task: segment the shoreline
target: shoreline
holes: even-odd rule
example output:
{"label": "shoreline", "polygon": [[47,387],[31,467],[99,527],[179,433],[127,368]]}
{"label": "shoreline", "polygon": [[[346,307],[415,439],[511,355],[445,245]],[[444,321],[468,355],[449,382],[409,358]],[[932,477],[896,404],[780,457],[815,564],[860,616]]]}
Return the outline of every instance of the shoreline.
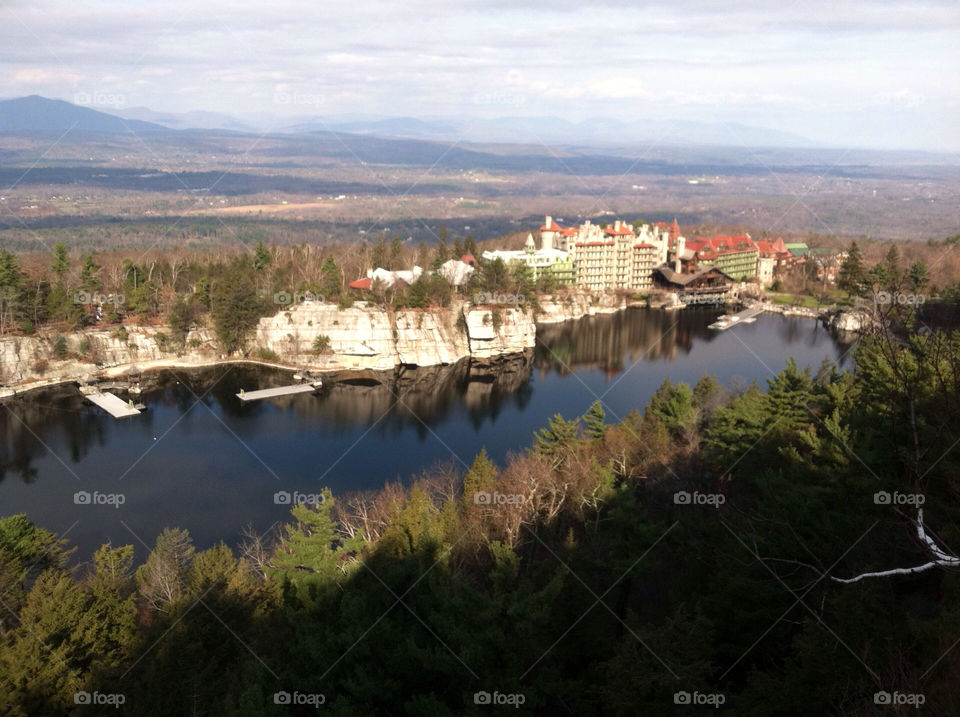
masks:
{"label": "shoreline", "polygon": [[[17,397],[31,392],[72,383],[81,384],[88,375],[94,382],[124,378],[131,369],[136,368],[141,374],[170,369],[199,369],[242,364],[263,367],[292,372],[305,371],[323,375],[338,374],[366,373],[373,369],[356,367],[305,364],[291,365],[265,360],[245,357],[213,359],[197,355],[163,358],[120,364],[76,374],[49,379],[41,379],[16,386],[0,387],[0,401]],[[608,316],[633,308],[645,308],[657,310],[679,310],[688,307],[684,304],[665,307],[652,307],[642,302],[631,302],[618,306],[603,306],[591,307],[590,313],[560,318],[555,316],[543,317],[545,320],[534,320],[534,326],[553,326],[596,316]],[[822,310],[769,303],[764,303],[764,313],[819,320],[826,314]],[[523,349],[503,354],[500,359],[522,354]],[[397,370],[409,364],[400,363],[393,366],[391,370]],[[438,363],[423,366],[441,366],[450,364]],[[483,362],[490,359],[477,359]]]}

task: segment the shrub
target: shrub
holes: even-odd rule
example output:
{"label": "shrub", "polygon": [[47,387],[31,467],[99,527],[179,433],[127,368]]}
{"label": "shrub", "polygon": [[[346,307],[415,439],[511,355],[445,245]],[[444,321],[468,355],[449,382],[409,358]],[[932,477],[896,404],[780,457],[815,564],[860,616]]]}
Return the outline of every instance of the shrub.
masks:
{"label": "shrub", "polygon": [[280,356],[272,349],[261,347],[257,347],[255,354],[257,358],[263,361],[267,361],[276,362],[280,361]]}
{"label": "shrub", "polygon": [[61,359],[66,358],[68,351],[67,341],[64,336],[58,334],[54,337],[52,346],[53,354],[56,358]]}
{"label": "shrub", "polygon": [[314,354],[326,353],[331,350],[331,339],[326,335],[318,335],[315,339],[312,346]]}
{"label": "shrub", "polygon": [[347,293],[345,293],[340,295],[338,302],[338,306],[341,310],[346,309],[352,307],[354,300],[353,296]]}

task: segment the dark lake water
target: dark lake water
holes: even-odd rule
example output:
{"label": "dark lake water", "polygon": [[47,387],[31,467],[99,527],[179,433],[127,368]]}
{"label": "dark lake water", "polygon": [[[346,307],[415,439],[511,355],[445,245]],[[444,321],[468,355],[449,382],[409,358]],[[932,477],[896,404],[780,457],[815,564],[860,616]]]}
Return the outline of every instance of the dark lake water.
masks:
{"label": "dark lake water", "polygon": [[[601,396],[610,422],[642,407],[665,378],[692,383],[707,373],[725,383],[758,381],[761,385],[791,357],[815,370],[826,357],[853,367],[847,345],[813,320],[762,315],[756,322],[718,333],[707,328],[719,312],[700,308],[673,313],[642,309],[540,328],[534,356],[509,362],[493,372],[462,363],[452,367],[408,370],[386,383],[337,381],[317,395],[303,395],[241,405],[235,395],[239,390],[291,383],[289,373],[239,365],[200,371],[176,370],[153,374],[154,387],[140,397],[149,409],[140,416],[116,421],[83,400],[75,386],[62,386],[3,403],[0,413],[0,516],[24,512],[36,523],[64,535],[79,548],[77,558],[85,561],[103,541],[134,545],[141,557],[164,526],[188,528],[199,548],[222,540],[235,545],[245,525],[263,531],[288,518],[289,506],[275,502],[276,492],[315,494],[326,485],[336,494],[377,488],[394,479],[406,480],[442,460],[468,465],[483,446],[495,462],[531,444],[533,432],[557,412],[569,418],[580,415]],[[106,501],[105,495],[122,494],[122,506],[75,503],[79,490]]]}

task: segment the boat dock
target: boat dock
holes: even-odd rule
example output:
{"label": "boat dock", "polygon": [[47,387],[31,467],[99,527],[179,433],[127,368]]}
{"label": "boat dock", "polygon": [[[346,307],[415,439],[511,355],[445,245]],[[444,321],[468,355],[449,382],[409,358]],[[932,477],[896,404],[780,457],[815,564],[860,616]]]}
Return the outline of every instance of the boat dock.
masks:
{"label": "boat dock", "polygon": [[134,406],[132,401],[126,402],[114,394],[103,392],[93,392],[85,394],[86,398],[115,418],[123,418],[138,415],[142,412],[138,408]]}
{"label": "boat dock", "polygon": [[719,319],[708,327],[717,330],[724,330],[741,323],[752,323],[757,315],[761,314],[765,309],[764,304],[756,304],[731,315],[724,315],[718,318]]}
{"label": "boat dock", "polygon": [[297,384],[293,385],[259,390],[247,392],[242,390],[236,396],[244,403],[259,400],[289,395],[308,393],[314,393],[320,386],[318,381],[314,384]]}

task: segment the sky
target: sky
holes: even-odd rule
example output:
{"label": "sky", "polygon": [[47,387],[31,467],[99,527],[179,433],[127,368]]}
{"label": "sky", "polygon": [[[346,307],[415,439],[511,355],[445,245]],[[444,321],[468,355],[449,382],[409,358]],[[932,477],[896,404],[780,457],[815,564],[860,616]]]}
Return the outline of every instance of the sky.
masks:
{"label": "sky", "polygon": [[212,110],[260,120],[353,115],[436,117],[554,116],[576,121],[592,118],[669,119],[743,123],[794,132],[822,144],[960,151],[960,2],[761,1],[757,2],[676,0],[668,3],[477,0],[330,1],[110,0],[0,0],[0,98],[39,94],[108,110],[143,106],[162,111]]}

